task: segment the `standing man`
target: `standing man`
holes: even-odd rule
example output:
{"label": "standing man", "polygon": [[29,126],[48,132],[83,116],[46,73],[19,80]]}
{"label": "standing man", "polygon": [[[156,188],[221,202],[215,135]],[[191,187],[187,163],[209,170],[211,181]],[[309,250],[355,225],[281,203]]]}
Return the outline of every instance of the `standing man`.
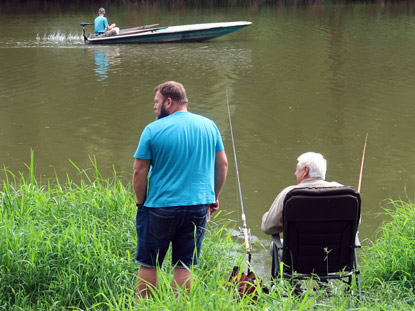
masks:
{"label": "standing man", "polygon": [[152,295],[150,289],[157,286],[156,267],[161,267],[170,243],[172,244],[173,288],[185,286],[188,290],[191,284],[189,268],[197,266],[205,230],[207,213],[213,214],[219,207],[218,197],[226,179],[228,163],[220,133],[214,122],[204,117],[187,111],[188,99],[183,85],[172,80],[156,87],[153,107],[158,119],[146,126],[142,134],[134,158],[133,185],[137,202],[136,226],[137,230],[137,251],[135,262],[141,266],[138,272],[137,293],[143,297]]}
{"label": "standing man", "polygon": [[105,9],[104,8],[100,8],[98,11],[98,15],[100,16],[96,17],[96,18],[94,22],[95,30],[95,34],[96,36],[104,34],[105,32],[113,29],[116,28],[116,24],[111,24],[110,26],[106,17],[104,17],[105,13]]}

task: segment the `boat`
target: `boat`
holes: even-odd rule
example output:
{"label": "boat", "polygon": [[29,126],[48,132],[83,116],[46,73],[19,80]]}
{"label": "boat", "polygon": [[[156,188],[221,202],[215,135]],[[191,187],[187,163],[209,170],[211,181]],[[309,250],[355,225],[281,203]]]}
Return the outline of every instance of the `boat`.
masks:
{"label": "boat", "polygon": [[87,25],[93,25],[93,23],[82,23],[84,40],[86,43],[97,44],[108,44],[131,43],[156,43],[179,42],[195,42],[208,40],[222,36],[233,32],[252,24],[252,22],[246,21],[238,21],[234,22],[208,23],[161,27],[157,24],[148,25],[125,29],[120,30],[118,34],[108,35],[107,33],[99,36],[91,35],[87,37],[85,34],[85,29]]}

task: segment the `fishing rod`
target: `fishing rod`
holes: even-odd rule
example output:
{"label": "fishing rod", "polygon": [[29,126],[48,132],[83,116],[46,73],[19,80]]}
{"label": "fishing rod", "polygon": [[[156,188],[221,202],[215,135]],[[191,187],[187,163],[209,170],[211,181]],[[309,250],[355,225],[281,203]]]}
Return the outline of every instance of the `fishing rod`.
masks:
{"label": "fishing rod", "polygon": [[237,180],[239,192],[241,208],[242,212],[241,219],[242,217],[242,226],[240,229],[244,236],[245,246],[246,251],[248,255],[248,275],[250,272],[251,256],[251,251],[249,235],[250,233],[249,229],[247,228],[245,212],[244,211],[243,200],[242,196],[241,185],[239,175],[239,171],[237,161],[236,151],[233,132],[231,117],[229,101],[228,93],[226,89],[227,104],[229,121],[233,151],[235,164],[235,165]]}
{"label": "fishing rod", "polygon": [[359,177],[358,186],[357,192],[360,193],[362,179],[363,171],[364,162],[366,149],[368,134],[367,132],[366,134],[365,141],[364,145],[362,158],[361,165],[360,173]]}

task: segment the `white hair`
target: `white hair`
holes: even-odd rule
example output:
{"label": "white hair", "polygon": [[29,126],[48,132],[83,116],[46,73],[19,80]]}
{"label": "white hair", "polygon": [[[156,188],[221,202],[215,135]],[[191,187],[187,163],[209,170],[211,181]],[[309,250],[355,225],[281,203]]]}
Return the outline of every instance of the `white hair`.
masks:
{"label": "white hair", "polygon": [[318,153],[310,152],[308,152],[301,155],[297,158],[299,168],[309,167],[309,176],[312,177],[319,177],[323,179],[325,179],[326,172],[327,168],[327,162],[324,158],[322,154]]}

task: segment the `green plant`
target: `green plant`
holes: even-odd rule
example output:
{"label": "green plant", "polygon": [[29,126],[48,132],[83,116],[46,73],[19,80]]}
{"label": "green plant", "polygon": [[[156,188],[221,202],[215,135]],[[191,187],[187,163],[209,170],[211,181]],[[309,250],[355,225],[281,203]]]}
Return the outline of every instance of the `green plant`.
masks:
{"label": "green plant", "polygon": [[368,250],[362,249],[364,256],[361,278],[365,287],[362,304],[359,309],[354,298],[344,294],[343,290],[336,288],[329,298],[323,292],[308,290],[303,295],[295,296],[289,283],[279,280],[270,290],[270,294],[264,294],[259,286],[256,290],[257,300],[248,295],[240,297],[236,285],[228,282],[228,274],[236,264],[246,270],[244,263],[246,256],[241,247],[232,237],[229,230],[236,225],[227,213],[217,213],[208,224],[198,269],[191,270],[194,280],[190,293],[182,291],[173,292],[171,288],[172,274],[168,256],[158,275],[158,287],[151,299],[136,299],[135,294],[136,275],[138,268],[133,262],[136,244],[135,221],[135,202],[130,185],[124,186],[114,170],[112,178],[105,178],[100,174],[95,157],[91,158],[92,170],[82,170],[73,163],[78,172],[80,181],[75,184],[68,175],[63,184],[58,179],[44,182],[35,179],[34,156],[32,152],[27,174],[20,173],[16,175],[4,168],[4,179],[0,194],[0,310],[225,310],[343,310],[350,309],[375,310],[411,310],[413,306],[413,279],[408,276],[413,273],[415,216],[413,203],[393,202],[394,209],[386,210],[392,221],[383,224],[379,240]]}
{"label": "green plant", "polygon": [[380,228],[380,236],[363,255],[364,273],[363,273],[365,284],[370,285],[381,284],[384,282],[397,282],[401,285],[408,288],[415,288],[415,282],[414,276],[415,272],[415,207],[413,203],[408,203],[400,200],[398,201],[390,201],[391,208],[386,208],[385,213],[391,220],[384,223]]}

